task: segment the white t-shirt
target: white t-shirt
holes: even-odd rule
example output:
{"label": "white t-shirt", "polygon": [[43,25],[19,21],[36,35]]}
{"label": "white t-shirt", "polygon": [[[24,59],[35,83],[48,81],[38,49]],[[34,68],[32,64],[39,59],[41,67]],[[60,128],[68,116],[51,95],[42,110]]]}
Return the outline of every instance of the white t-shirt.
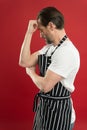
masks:
{"label": "white t-shirt", "polygon": [[[66,88],[67,89],[71,92],[73,92],[75,88],[74,83],[75,78],[80,66],[80,58],[78,50],[76,48],[70,40],[65,40],[67,41],[63,41],[65,42],[60,45],[62,46],[59,46],[53,54],[51,58],[53,59],[51,59],[51,63],[48,68],[48,69],[63,77],[64,77],[61,81],[61,82]],[[49,57],[54,50],[55,50],[56,46],[54,46],[51,44],[49,45],[47,45],[42,48],[39,52],[40,54],[44,54],[49,47],[48,53],[47,51],[47,54]],[[73,101],[72,103],[72,115],[71,122],[72,124],[75,120],[75,112],[73,106]]]}

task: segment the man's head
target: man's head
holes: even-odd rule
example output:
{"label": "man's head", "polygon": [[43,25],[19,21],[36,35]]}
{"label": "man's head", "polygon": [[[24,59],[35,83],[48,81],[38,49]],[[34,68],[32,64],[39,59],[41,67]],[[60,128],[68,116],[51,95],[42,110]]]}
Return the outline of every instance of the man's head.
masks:
{"label": "man's head", "polygon": [[54,7],[49,7],[42,9],[39,13],[37,17],[37,20],[40,19],[42,25],[46,27],[47,26],[49,22],[53,22],[56,26],[57,29],[61,29],[64,28],[64,19],[63,14]]}
{"label": "man's head", "polygon": [[53,42],[53,33],[54,29],[61,30],[64,28],[64,19],[63,14],[54,7],[48,7],[43,9],[39,12],[39,13],[37,17],[38,28],[40,31],[41,37],[45,39],[48,44],[49,42],[49,44]]}

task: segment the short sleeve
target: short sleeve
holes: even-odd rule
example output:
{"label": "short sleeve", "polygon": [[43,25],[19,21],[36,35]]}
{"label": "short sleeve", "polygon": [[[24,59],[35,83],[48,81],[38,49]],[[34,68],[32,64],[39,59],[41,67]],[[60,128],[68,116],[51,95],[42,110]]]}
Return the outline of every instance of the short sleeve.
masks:
{"label": "short sleeve", "polygon": [[68,51],[65,47],[65,49],[55,50],[57,51],[53,54],[52,59],[52,61],[49,67],[47,68],[50,70],[61,76],[65,78],[67,78],[67,77],[71,72],[74,68],[73,65],[74,67],[74,61],[75,63],[74,59],[75,61],[73,53],[69,50]]}

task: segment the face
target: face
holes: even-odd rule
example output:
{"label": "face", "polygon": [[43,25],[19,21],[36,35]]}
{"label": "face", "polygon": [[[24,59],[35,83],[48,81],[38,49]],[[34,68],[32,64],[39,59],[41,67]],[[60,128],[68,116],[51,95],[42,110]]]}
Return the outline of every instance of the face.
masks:
{"label": "face", "polygon": [[46,27],[42,25],[41,24],[40,20],[37,21],[38,25],[38,29],[40,32],[40,37],[45,39],[45,40],[47,44],[52,44],[53,43],[51,31],[47,25]]}

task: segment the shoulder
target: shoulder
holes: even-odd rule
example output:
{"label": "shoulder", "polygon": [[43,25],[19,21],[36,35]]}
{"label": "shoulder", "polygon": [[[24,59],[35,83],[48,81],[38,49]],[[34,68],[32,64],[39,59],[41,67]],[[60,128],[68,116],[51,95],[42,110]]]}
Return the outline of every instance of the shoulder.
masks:
{"label": "shoulder", "polygon": [[67,41],[66,41],[59,47],[58,48],[55,52],[54,55],[55,57],[56,55],[60,57],[61,56],[65,56],[63,57],[69,56],[67,57],[79,55],[79,51],[78,50],[73,43],[69,40]]}
{"label": "shoulder", "polygon": [[52,57],[52,61],[55,62],[57,63],[55,64],[65,64],[66,62],[67,65],[74,66],[79,66],[80,64],[80,57],[79,52],[72,42],[68,41],[66,42],[59,47],[55,52]]}

